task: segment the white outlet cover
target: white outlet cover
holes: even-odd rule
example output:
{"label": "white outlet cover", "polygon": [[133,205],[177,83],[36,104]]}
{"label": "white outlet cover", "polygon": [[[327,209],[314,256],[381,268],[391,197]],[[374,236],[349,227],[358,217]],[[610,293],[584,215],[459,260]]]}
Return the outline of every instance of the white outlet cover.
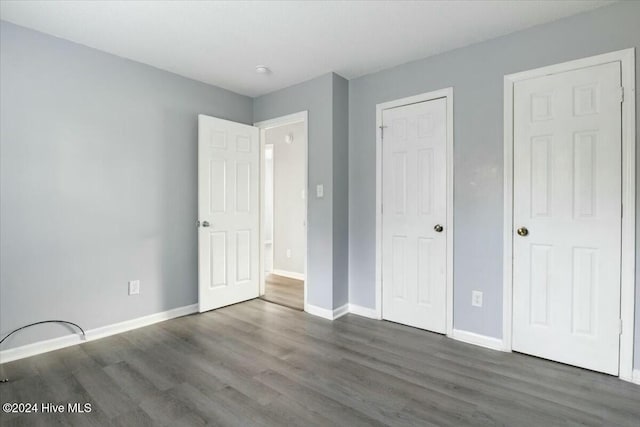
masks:
{"label": "white outlet cover", "polygon": [[472,306],[478,307],[482,307],[483,303],[483,293],[480,291],[472,291],[472,300],[471,302]]}
{"label": "white outlet cover", "polygon": [[316,186],[316,194],[317,198],[323,198],[324,195],[323,186],[324,185],[320,184]]}
{"label": "white outlet cover", "polygon": [[128,285],[129,295],[136,295],[140,293],[140,280],[133,280],[128,282]]}
{"label": "white outlet cover", "polygon": [[286,256],[287,258],[291,258],[291,249],[287,249],[286,252]]}

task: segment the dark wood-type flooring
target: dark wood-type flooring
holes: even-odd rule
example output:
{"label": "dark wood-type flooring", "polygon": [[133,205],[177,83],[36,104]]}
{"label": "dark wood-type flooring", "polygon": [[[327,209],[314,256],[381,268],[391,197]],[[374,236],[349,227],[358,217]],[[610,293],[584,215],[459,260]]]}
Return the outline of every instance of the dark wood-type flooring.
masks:
{"label": "dark wood-type flooring", "polygon": [[640,387],[606,375],[515,353],[492,351],[405,326],[348,315],[332,322],[258,299],[202,314],[182,317],[107,338],[2,365],[0,374],[12,380],[0,386],[1,402],[91,402],[93,410],[88,414],[1,414],[1,426],[23,425],[136,426],[154,425],[181,426],[221,425],[244,426],[264,425],[273,426],[377,426],[381,425],[458,426],[469,425],[538,426],[639,426],[640,416]]}
{"label": "dark wood-type flooring", "polygon": [[270,274],[265,277],[265,293],[261,298],[265,300],[299,310],[304,310],[304,283],[303,281],[276,275]]}

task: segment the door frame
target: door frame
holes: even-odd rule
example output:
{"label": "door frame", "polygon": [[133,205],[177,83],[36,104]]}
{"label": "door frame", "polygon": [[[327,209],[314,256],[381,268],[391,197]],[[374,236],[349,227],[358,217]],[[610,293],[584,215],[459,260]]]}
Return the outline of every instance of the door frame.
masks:
{"label": "door frame", "polygon": [[513,100],[514,84],[520,81],[618,61],[621,62],[621,82],[624,92],[622,106],[622,208],[621,281],[621,312],[622,328],[620,339],[619,378],[632,382],[633,362],[635,299],[635,258],[636,254],[635,241],[636,219],[635,194],[636,180],[635,73],[635,48],[630,48],[508,75],[504,76],[504,217],[503,240],[503,343],[505,351],[512,351],[513,263],[513,131]]}
{"label": "door frame", "polygon": [[264,201],[265,158],[264,154],[266,131],[270,129],[287,125],[299,123],[303,122],[303,132],[305,136],[304,146],[305,170],[305,180],[304,184],[305,194],[305,234],[304,281],[303,285],[304,293],[304,311],[307,311],[308,304],[307,300],[309,279],[308,270],[309,240],[308,206],[309,202],[309,194],[308,181],[309,171],[308,146],[309,142],[308,125],[308,111],[303,111],[279,117],[254,123],[254,126],[259,129],[260,151],[260,235],[259,261],[260,263],[259,282],[259,296],[265,295],[264,249],[265,239],[265,216],[263,211]]}
{"label": "door frame", "polygon": [[446,335],[450,337],[453,333],[453,239],[454,233],[453,210],[454,175],[453,148],[454,139],[453,130],[453,87],[446,88],[382,103],[376,105],[376,204],[375,261],[376,262],[375,279],[376,293],[375,310],[377,319],[382,320],[382,204],[382,114],[384,110],[443,98],[447,100],[446,125],[447,136],[446,141],[446,224],[447,229],[446,248]]}
{"label": "door frame", "polygon": [[[273,267],[275,258],[273,249],[274,245],[273,244],[274,240],[272,234],[271,247],[272,247],[270,259],[271,268],[272,274],[274,269]],[[261,168],[264,167],[264,172],[261,172],[261,179],[266,180],[266,169],[265,165],[266,161],[266,157],[261,163]],[[264,237],[264,233],[266,232],[266,226],[264,232],[261,232],[259,235],[263,237],[262,248],[263,252],[267,241]],[[260,296],[264,295],[264,282],[260,282],[259,293]],[[267,144],[265,143],[261,145],[263,156],[266,151]],[[273,144],[270,143],[272,152],[272,160],[274,160],[274,149]],[[263,207],[266,201],[262,196],[260,206]],[[264,191],[264,181],[262,181],[260,187],[260,191]],[[264,251],[261,259],[263,263],[263,270],[264,268]],[[266,215],[266,211],[261,213],[261,220],[260,222],[262,226],[262,214]],[[272,169],[272,180],[275,176],[273,168]],[[259,140],[262,140],[262,138],[259,131]],[[272,208],[273,208],[273,204],[274,200],[272,200]],[[272,212],[272,217],[273,219],[274,212]],[[273,195],[272,193],[272,198],[274,199]],[[272,181],[272,186],[274,184]],[[271,209],[274,211],[275,209]]]}

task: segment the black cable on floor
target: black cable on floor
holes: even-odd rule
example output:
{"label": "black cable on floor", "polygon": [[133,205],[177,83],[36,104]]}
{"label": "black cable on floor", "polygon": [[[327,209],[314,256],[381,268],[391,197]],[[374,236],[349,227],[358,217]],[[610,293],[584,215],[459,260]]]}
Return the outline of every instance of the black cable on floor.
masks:
{"label": "black cable on floor", "polygon": [[[29,327],[41,324],[50,323],[62,323],[72,325],[78,328],[82,332],[83,338],[87,339],[86,338],[86,334],[83,328],[77,324],[69,321],[61,320],[47,320],[43,321],[36,322],[23,326],[12,331],[0,340],[0,345],[10,336],[19,331]],[[0,383],[5,383],[9,382],[9,378],[0,378]]]}
{"label": "black cable on floor", "polygon": [[71,322],[63,320],[44,320],[46,321],[41,321],[29,324],[16,329],[12,331],[0,340],[1,345],[8,337],[17,332],[23,329],[33,326],[41,324],[50,323],[63,323],[72,325],[76,327],[81,331],[84,338],[86,338],[86,334],[83,328],[78,325],[78,324]]}

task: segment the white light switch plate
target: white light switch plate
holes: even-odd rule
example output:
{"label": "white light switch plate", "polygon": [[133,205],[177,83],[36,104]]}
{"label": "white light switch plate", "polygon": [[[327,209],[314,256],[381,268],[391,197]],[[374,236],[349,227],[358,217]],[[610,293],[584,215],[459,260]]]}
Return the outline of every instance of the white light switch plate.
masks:
{"label": "white light switch plate", "polygon": [[322,184],[320,184],[316,186],[316,194],[317,198],[323,198],[324,194],[324,189]]}

